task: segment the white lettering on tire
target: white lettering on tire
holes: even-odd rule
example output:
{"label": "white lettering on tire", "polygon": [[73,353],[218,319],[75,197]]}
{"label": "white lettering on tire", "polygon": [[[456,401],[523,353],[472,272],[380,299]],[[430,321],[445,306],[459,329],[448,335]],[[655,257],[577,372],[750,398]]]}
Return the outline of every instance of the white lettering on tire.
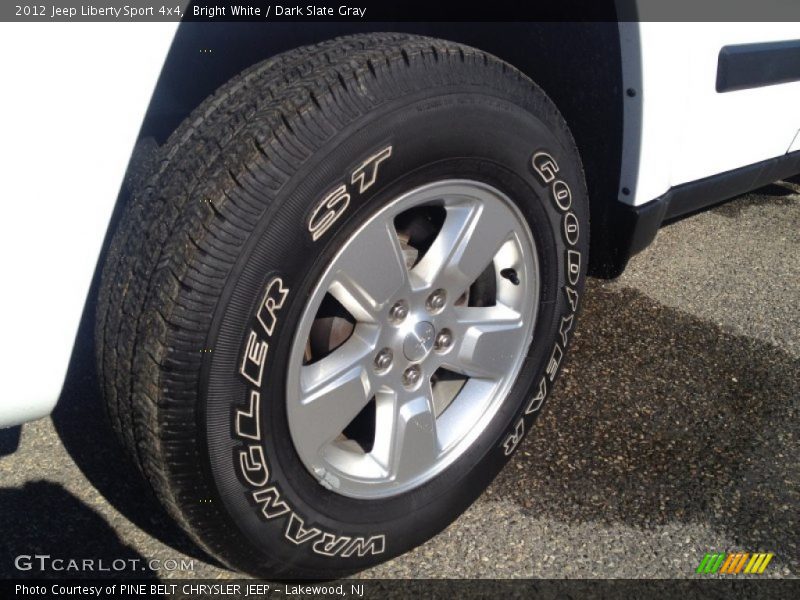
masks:
{"label": "white lettering on tire", "polygon": [[260,387],[268,348],[267,342],[259,340],[258,335],[253,329],[248,333],[248,337],[240,368],[240,374],[255,386]]}
{"label": "white lettering on tire", "polygon": [[341,552],[341,557],[349,557],[355,553],[360,557],[370,554],[382,554],[385,550],[385,536],[381,535],[375,535],[366,539],[362,537],[356,538]]}
{"label": "white lettering on tire", "polygon": [[239,471],[248,484],[255,488],[265,485],[269,479],[269,470],[267,466],[262,445],[251,444],[239,452],[239,461],[240,471]]}
{"label": "white lettering on tire", "polygon": [[290,507],[281,499],[281,495],[278,489],[274,485],[266,488],[255,491],[252,495],[254,501],[260,506],[262,515],[268,520],[276,518],[291,511]]}
{"label": "white lettering on tire", "polygon": [[260,404],[260,392],[251,389],[250,396],[249,406],[246,411],[240,409],[236,411],[235,427],[237,437],[261,441],[260,424],[260,420],[257,415],[258,415]]}
{"label": "white lettering on tire", "polygon": [[572,327],[574,319],[574,314],[569,314],[569,315],[562,317],[559,329],[559,332],[561,336],[563,346],[566,348],[568,341],[568,334]]}
{"label": "white lettering on tire", "polygon": [[277,321],[276,313],[283,305],[288,294],[289,290],[283,287],[283,283],[281,278],[275,278],[267,285],[264,297],[257,313],[257,319],[262,326],[267,335],[271,336]]}
{"label": "white lettering on tire", "polygon": [[526,415],[532,414],[538,411],[541,407],[546,397],[547,391],[547,379],[543,376],[540,381],[538,393],[534,396],[528,404],[525,411]]}
{"label": "white lettering on tire", "polygon": [[547,381],[553,382],[563,361],[564,352],[569,340],[569,334],[572,329],[579,301],[579,295],[575,288],[579,280],[581,265],[581,255],[579,251],[571,248],[577,245],[580,235],[578,217],[570,210],[572,206],[572,197],[569,185],[562,179],[558,178],[560,167],[550,152],[541,150],[534,153],[531,160],[531,167],[542,185],[548,188],[554,205],[562,215],[562,232],[564,241],[568,247],[565,256],[564,288],[570,311],[561,317],[559,328],[560,343],[556,341],[545,368],[545,375],[541,378],[537,394],[529,401],[522,414],[512,426],[511,430],[503,439],[501,445],[506,456],[510,455],[518,446],[525,432],[525,417],[533,415],[541,409],[547,394]]}
{"label": "white lettering on tire", "polygon": [[567,273],[569,281],[572,286],[576,286],[579,278],[580,270],[581,256],[579,252],[574,250],[567,250]]}
{"label": "white lettering on tire", "polygon": [[568,185],[563,180],[556,180],[551,187],[553,198],[558,208],[566,212],[571,206],[571,191]]}
{"label": "white lettering on tire", "polygon": [[357,168],[353,172],[351,178],[351,184],[355,185],[358,181],[359,187],[359,193],[363,195],[375,182],[378,175],[378,170],[380,163],[389,158],[392,152],[392,146],[388,146],[366,160]]}
{"label": "white lettering on tire", "polygon": [[244,442],[237,450],[234,468],[240,480],[249,490],[248,494],[259,513],[267,522],[282,518],[287,520],[283,530],[284,538],[298,546],[306,546],[316,554],[328,557],[338,556],[342,557],[374,555],[382,554],[385,550],[385,534],[362,536],[329,532],[314,524],[306,525],[306,519],[293,509],[275,481],[270,481],[272,473],[265,453],[262,424],[261,387],[268,356],[268,348],[279,319],[280,313],[290,292],[280,277],[274,277],[266,284],[263,298],[253,318],[253,325],[247,335],[239,371],[242,377],[254,387],[249,387],[246,405],[235,408],[232,412],[232,428],[236,439]]}
{"label": "white lettering on tire", "polygon": [[327,231],[344,213],[349,205],[350,199],[350,195],[347,191],[346,185],[342,184],[320,201],[313,211],[309,219],[308,229],[312,236],[312,240],[316,241],[326,233]]}
{"label": "white lettering on tire", "polygon": [[579,226],[577,216],[572,212],[568,212],[565,216],[563,221],[564,231],[564,237],[569,245],[574,246],[577,244],[579,237]]}
{"label": "white lettering on tire", "polygon": [[377,181],[380,165],[391,156],[393,147],[389,145],[364,160],[351,174],[349,183],[357,189],[349,190],[346,182],[338,185],[334,190],[322,198],[313,209],[309,218],[307,228],[314,242],[320,239],[345,213],[349,205],[353,193],[364,194]]}
{"label": "white lettering on tire", "polygon": [[534,170],[538,175],[543,184],[549,184],[554,180],[559,170],[557,163],[549,153],[542,151],[534,153],[531,163]]}
{"label": "white lettering on tire", "polygon": [[505,455],[508,456],[514,451],[524,436],[525,430],[525,425],[524,420],[521,416],[517,421],[513,431],[506,438],[503,443],[504,451]]}

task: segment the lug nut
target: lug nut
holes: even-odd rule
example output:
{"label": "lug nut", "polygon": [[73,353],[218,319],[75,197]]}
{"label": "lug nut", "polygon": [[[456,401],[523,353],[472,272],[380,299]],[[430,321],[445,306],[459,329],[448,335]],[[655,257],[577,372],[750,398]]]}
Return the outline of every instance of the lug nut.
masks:
{"label": "lug nut", "polygon": [[390,348],[384,348],[379,351],[375,358],[374,363],[375,369],[378,371],[385,371],[391,366],[393,358],[393,354]]}
{"label": "lug nut", "polygon": [[401,322],[407,317],[409,312],[408,307],[405,302],[401,300],[394,304],[390,310],[390,317],[393,321],[397,322]]}
{"label": "lug nut", "polygon": [[419,382],[421,378],[421,371],[419,367],[415,365],[412,365],[405,370],[402,377],[403,385],[407,388],[414,388]]}
{"label": "lug nut", "polygon": [[453,341],[453,337],[451,332],[447,329],[442,329],[437,335],[434,344],[434,348],[438,351],[444,351],[448,349],[451,345]]}
{"label": "lug nut", "polygon": [[444,289],[437,289],[429,296],[426,302],[426,308],[431,312],[437,312],[443,309],[445,305],[446,301],[446,293]]}

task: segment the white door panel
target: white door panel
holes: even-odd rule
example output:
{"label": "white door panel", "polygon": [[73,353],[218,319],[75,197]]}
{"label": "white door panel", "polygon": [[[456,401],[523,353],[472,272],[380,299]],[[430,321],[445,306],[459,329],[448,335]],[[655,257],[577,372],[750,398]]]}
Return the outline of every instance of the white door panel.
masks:
{"label": "white door panel", "polygon": [[[627,184],[633,193],[626,195],[620,194],[620,200],[634,204],[642,204],[666,192],[670,187],[741,167],[784,154],[791,145],[800,126],[800,81],[723,93],[716,92],[717,63],[720,49],[726,45],[800,39],[800,23],[639,23],[622,27],[637,27],[641,50],[640,105],[642,125],[637,164],[630,145],[636,145],[635,130],[626,127],[625,144],[629,146],[623,166],[623,187]],[[625,73],[625,86],[636,88],[635,71],[629,67]],[[623,36],[623,51],[632,49],[630,40],[627,47]]]}

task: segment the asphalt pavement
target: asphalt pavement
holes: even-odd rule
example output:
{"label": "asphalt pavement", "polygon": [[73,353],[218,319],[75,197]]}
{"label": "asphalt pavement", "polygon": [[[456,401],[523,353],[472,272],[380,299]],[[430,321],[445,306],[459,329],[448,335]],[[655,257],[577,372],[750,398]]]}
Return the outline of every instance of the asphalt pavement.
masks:
{"label": "asphalt pavement", "polygon": [[[776,555],[761,577],[797,577],[800,573],[800,233],[800,186],[781,182],[662,229],[653,245],[631,262],[624,276],[612,282],[590,280],[578,329],[563,374],[543,414],[505,470],[476,503],[443,533],[410,553],[364,573],[362,577],[494,577],[690,578],[707,552],[771,552]],[[167,518],[119,453],[103,418],[89,350],[75,354],[66,391],[53,417],[0,433],[0,578],[26,575],[13,566],[18,555],[40,554],[194,561],[193,570],[160,570],[159,577],[226,578],[236,576],[207,557]],[[88,314],[81,329],[86,338]]]}

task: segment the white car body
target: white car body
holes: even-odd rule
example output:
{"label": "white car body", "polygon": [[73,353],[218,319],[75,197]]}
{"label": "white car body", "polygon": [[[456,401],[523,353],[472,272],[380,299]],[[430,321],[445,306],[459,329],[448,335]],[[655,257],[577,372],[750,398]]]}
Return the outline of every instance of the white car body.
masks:
{"label": "white car body", "polygon": [[5,342],[0,347],[0,426],[8,426],[45,416],[53,410],[62,388],[87,294],[119,189],[152,93],[178,23],[3,23],[0,27],[0,51],[4,57],[0,69],[5,92],[0,100],[0,161],[3,166],[4,220],[9,226],[0,238],[5,290],[0,327]]}
{"label": "white car body", "polygon": [[[7,23],[0,25],[0,75],[5,91],[0,100],[0,162],[3,166],[4,231],[0,239],[4,288],[0,327],[4,338],[0,351],[0,427],[11,426],[50,414],[59,398],[91,280],[131,153],[178,23]],[[629,23],[620,25],[624,86],[637,90],[640,100],[624,105],[622,168],[619,202],[640,207],[675,186],[800,150],[800,81],[719,94],[714,88],[719,51],[725,45],[800,39],[800,25],[793,23]]]}
{"label": "white car body", "polygon": [[[719,94],[715,88],[718,57],[721,47],[729,45],[800,39],[800,23],[642,23],[623,24],[623,78],[640,79],[643,92],[641,127],[637,128],[637,119],[627,113],[625,126],[632,125],[632,131],[625,131],[621,187],[628,187],[633,193],[629,196],[620,195],[620,201],[639,206],[663,194],[671,187],[782,155],[800,148],[800,81]],[[641,59],[641,75],[625,68]],[[637,149],[637,134],[642,139]]]}

